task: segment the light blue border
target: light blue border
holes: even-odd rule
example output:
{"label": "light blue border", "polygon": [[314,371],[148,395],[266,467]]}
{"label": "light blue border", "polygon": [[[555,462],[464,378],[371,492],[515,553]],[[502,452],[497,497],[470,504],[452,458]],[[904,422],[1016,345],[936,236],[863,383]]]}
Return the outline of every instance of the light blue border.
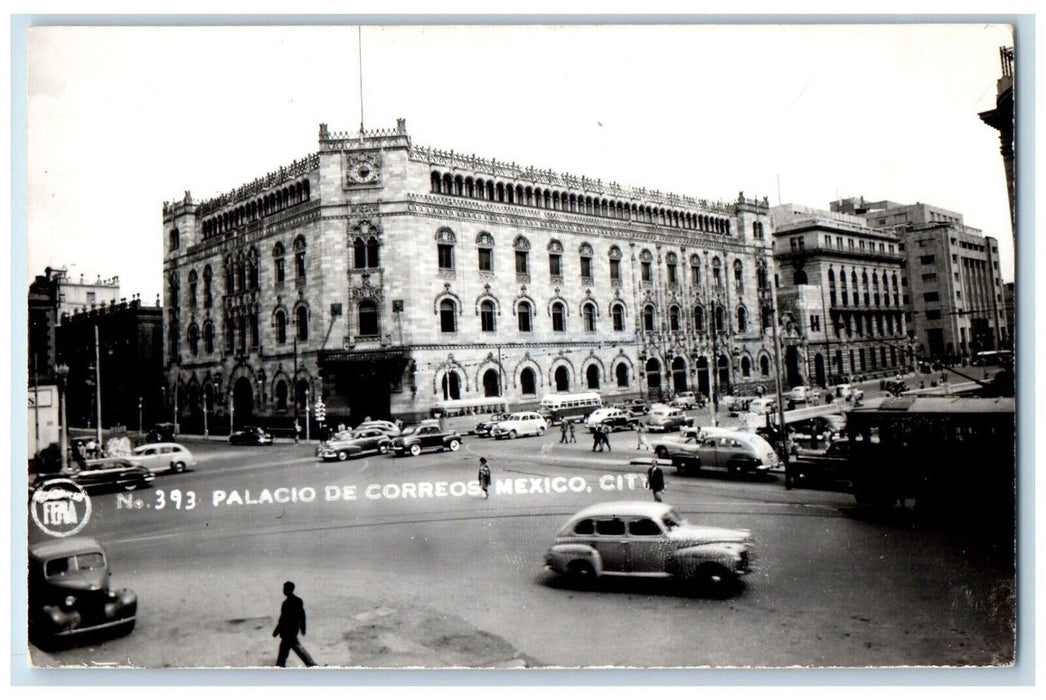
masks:
{"label": "light blue border", "polygon": [[370,685],[413,686],[563,685],[626,686],[644,685],[803,686],[867,685],[882,686],[1012,686],[1035,684],[1034,593],[1035,515],[1034,511],[1035,391],[1035,206],[1035,15],[751,15],[728,17],[713,15],[405,15],[225,15],[194,16],[166,15],[109,16],[101,15],[11,15],[11,304],[12,338],[27,327],[26,227],[27,31],[32,26],[134,26],[283,25],[470,24],[474,25],[563,24],[896,24],[925,23],[1012,24],[1015,32],[1017,117],[1016,145],[1017,219],[1022,236],[1015,252],[1018,413],[1018,630],[1015,667],[983,669],[804,669],[536,670],[514,671],[454,670],[335,670],[319,672],[300,670],[187,670],[31,669],[25,653],[26,563],[25,472],[14,465],[26,464],[25,426],[26,422],[27,350],[23,343],[13,343],[11,377],[11,685],[70,686],[89,685],[352,686]]}

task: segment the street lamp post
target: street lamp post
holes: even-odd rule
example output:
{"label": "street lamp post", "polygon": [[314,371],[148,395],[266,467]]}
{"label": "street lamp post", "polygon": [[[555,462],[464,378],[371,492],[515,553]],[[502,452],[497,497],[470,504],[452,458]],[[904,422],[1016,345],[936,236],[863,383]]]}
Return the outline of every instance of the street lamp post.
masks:
{"label": "street lamp post", "polygon": [[310,438],[310,391],[308,387],[306,387],[305,392],[305,437],[307,443]]}
{"label": "street lamp post", "polygon": [[58,380],[60,413],[60,451],[61,467],[64,471],[67,465],[68,453],[68,441],[65,393],[66,383],[69,372],[69,367],[64,362],[56,367],[56,372]]}
{"label": "street lamp post", "polygon": [[138,419],[139,434],[141,434],[143,429],[143,399],[140,395],[138,398]]}

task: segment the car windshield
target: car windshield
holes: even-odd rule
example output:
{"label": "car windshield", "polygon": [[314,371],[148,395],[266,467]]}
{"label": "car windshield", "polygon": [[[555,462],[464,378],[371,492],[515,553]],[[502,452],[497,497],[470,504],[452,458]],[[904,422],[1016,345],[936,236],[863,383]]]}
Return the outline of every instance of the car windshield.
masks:
{"label": "car windshield", "polygon": [[47,561],[45,565],[45,576],[50,577],[62,576],[78,570],[104,569],[104,556],[99,551],[71,556],[58,558]]}
{"label": "car windshield", "polygon": [[686,523],[685,519],[680,516],[674,509],[671,509],[662,516],[662,522],[666,527],[669,530],[685,525]]}

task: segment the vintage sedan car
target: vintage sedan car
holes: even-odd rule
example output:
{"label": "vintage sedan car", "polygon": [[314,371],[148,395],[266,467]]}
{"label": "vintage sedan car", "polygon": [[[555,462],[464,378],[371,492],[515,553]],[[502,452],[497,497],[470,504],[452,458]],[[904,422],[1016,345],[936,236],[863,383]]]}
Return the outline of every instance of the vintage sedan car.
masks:
{"label": "vintage sedan car", "polygon": [[383,432],[375,428],[365,428],[350,432],[342,432],[318,446],[317,455],[325,461],[344,461],[350,458],[359,456],[365,453],[376,452],[384,455],[389,451],[392,440]]}
{"label": "vintage sedan car", "polygon": [[514,413],[494,427],[492,434],[495,439],[514,439],[521,436],[528,435],[541,436],[548,427],[548,423],[542,414],[532,411]]}
{"label": "vintage sedan car", "polygon": [[668,460],[681,473],[708,468],[726,469],[730,473],[739,472],[758,473],[767,471],[780,465],[780,458],[767,441],[754,433],[718,428],[705,428],[696,437],[681,441],[665,441],[654,445],[655,455],[660,459]]}
{"label": "vintage sedan car", "polygon": [[679,430],[688,423],[688,419],[684,412],[680,409],[662,405],[654,405],[647,416],[646,423],[648,430],[653,431],[668,431]]}
{"label": "vintage sedan car", "polygon": [[416,456],[427,450],[437,450],[441,451],[445,449],[456,451],[460,448],[462,441],[460,434],[453,432],[444,432],[438,425],[425,424],[406,429],[399,437],[393,439],[391,447],[397,456],[408,454]]}
{"label": "vintage sedan car", "polygon": [[642,501],[603,503],[587,507],[570,517],[557,533],[553,544],[545,556],[546,567],[559,574],[569,576],[584,585],[601,576],[675,577],[697,587],[699,591],[709,594],[726,594],[734,588],[740,577],[751,571],[751,536],[749,531],[706,526],[692,525],[682,518],[670,504]]}
{"label": "vintage sedan car", "polygon": [[673,406],[685,410],[689,410],[700,406],[702,402],[700,400],[695,394],[695,392],[686,391],[677,393],[670,403]]}
{"label": "vintage sedan car", "polygon": [[31,485],[33,489],[52,479],[59,478],[69,479],[89,491],[103,491],[121,489],[128,491],[146,487],[154,481],[154,473],[131,458],[115,457],[106,457],[98,459],[86,460],[83,468],[73,465],[59,472],[39,474]]}
{"label": "vintage sedan car", "polygon": [[817,450],[807,449],[797,449],[791,456],[789,462],[789,470],[795,483],[810,482],[826,483],[831,482],[851,482],[853,476],[849,459],[850,445],[848,439],[841,439],[833,442],[824,449]]}
{"label": "vintage sedan car", "polygon": [[131,589],[111,589],[109,565],[104,548],[93,538],[80,536],[46,541],[30,545],[28,551],[28,630],[30,640],[39,645],[46,646],[81,637],[93,632],[111,631],[123,634],[131,633],[135,625],[137,609],[137,596]]}
{"label": "vintage sedan car", "polygon": [[230,444],[239,445],[270,445],[274,443],[274,438],[272,434],[257,426],[246,426],[232,433],[229,437]]}
{"label": "vintage sedan car", "polygon": [[380,430],[386,434],[391,439],[399,436],[402,431],[395,423],[385,420],[372,420],[363,422],[356,427],[356,430],[368,429],[373,428]]}
{"label": "vintage sedan car", "polygon": [[597,426],[608,426],[613,430],[631,430],[635,428],[638,420],[625,411],[617,408],[602,408],[592,412],[586,419],[585,422],[590,431],[594,431]]}
{"label": "vintage sedan car", "polygon": [[490,437],[495,426],[500,422],[509,418],[511,414],[507,413],[497,413],[488,416],[481,420],[477,425],[475,429],[475,435],[482,437]]}
{"label": "vintage sedan car", "polygon": [[168,471],[178,473],[196,465],[196,461],[192,453],[187,448],[177,443],[165,442],[142,445],[133,450],[133,460],[155,473]]}

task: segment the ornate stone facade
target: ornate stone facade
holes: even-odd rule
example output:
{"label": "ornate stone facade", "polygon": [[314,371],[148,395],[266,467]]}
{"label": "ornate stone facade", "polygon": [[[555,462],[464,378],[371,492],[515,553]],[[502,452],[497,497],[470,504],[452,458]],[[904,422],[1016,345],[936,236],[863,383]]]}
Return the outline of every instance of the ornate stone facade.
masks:
{"label": "ornate stone facade", "polygon": [[206,406],[211,415],[262,416],[262,423],[292,423],[296,405],[323,396],[330,422],[357,422],[367,416],[416,420],[442,401],[502,395],[512,408],[535,406],[547,392],[599,390],[608,400],[689,390],[724,393],[773,382],[767,287],[771,235],[768,203],[739,196],[734,202],[714,202],[414,146],[401,119],[395,130],[337,135],[321,124],[318,152],[216,199],[196,204],[191,197],[164,205],[165,255],[165,345],[169,382],[178,388],[184,423],[199,420]]}

